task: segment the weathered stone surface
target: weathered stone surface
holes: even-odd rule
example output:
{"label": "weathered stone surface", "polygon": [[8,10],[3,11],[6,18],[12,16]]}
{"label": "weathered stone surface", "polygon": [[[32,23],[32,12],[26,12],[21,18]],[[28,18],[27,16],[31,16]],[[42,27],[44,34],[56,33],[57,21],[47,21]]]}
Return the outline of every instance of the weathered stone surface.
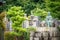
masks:
{"label": "weathered stone surface", "polygon": [[34,38],[34,40],[39,40],[38,36],[37,38]]}
{"label": "weathered stone surface", "polygon": [[[38,30],[35,32],[31,32],[30,36],[33,38],[30,38],[30,40],[60,40],[60,32],[56,29],[58,28],[52,27],[47,27],[49,28],[44,27],[35,28]],[[32,35],[33,35],[34,36],[32,36]]]}

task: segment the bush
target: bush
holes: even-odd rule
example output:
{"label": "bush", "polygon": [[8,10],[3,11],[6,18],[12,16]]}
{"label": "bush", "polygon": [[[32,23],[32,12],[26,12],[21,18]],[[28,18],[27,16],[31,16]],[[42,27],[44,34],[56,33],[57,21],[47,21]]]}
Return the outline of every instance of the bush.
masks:
{"label": "bush", "polygon": [[39,20],[44,20],[47,15],[47,11],[46,11],[43,9],[36,8],[31,11],[35,16],[40,16],[42,18]]}
{"label": "bush", "polygon": [[4,37],[5,40],[15,40],[15,35],[12,35],[11,32],[5,32]]}
{"label": "bush", "polygon": [[35,28],[30,26],[31,27],[27,28],[27,32],[24,33],[24,40],[30,40],[30,31],[36,31],[36,29]]}
{"label": "bush", "polygon": [[2,12],[0,15],[0,29],[1,27],[4,31],[5,29],[5,23],[4,19],[5,15],[5,12]]}

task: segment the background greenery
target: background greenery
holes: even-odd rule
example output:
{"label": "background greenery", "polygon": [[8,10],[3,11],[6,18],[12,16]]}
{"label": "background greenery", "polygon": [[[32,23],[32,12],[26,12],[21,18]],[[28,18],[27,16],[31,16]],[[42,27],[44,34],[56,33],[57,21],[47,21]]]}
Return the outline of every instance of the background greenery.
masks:
{"label": "background greenery", "polygon": [[56,18],[60,19],[60,13],[59,15],[60,11],[60,8],[59,10],[60,6],[60,0],[3,0],[7,2],[2,6],[0,6],[0,12],[4,10],[6,10],[12,6],[21,6],[25,13],[29,15],[31,14],[31,10],[35,9],[36,8],[43,9],[47,11],[50,11],[52,16],[55,18]]}

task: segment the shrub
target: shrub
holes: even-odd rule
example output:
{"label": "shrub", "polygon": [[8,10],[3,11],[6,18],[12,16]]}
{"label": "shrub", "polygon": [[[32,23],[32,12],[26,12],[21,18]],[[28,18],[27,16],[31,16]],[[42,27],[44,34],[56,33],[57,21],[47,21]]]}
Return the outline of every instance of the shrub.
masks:
{"label": "shrub", "polygon": [[12,35],[11,32],[5,32],[4,37],[5,40],[15,40],[15,35]]}

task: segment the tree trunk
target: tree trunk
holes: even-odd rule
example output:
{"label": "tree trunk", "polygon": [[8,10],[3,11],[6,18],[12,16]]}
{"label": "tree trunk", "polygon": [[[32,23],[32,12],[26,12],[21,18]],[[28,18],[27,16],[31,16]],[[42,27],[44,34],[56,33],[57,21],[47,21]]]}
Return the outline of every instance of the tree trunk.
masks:
{"label": "tree trunk", "polygon": [[4,40],[4,31],[1,27],[0,30],[0,40]]}

